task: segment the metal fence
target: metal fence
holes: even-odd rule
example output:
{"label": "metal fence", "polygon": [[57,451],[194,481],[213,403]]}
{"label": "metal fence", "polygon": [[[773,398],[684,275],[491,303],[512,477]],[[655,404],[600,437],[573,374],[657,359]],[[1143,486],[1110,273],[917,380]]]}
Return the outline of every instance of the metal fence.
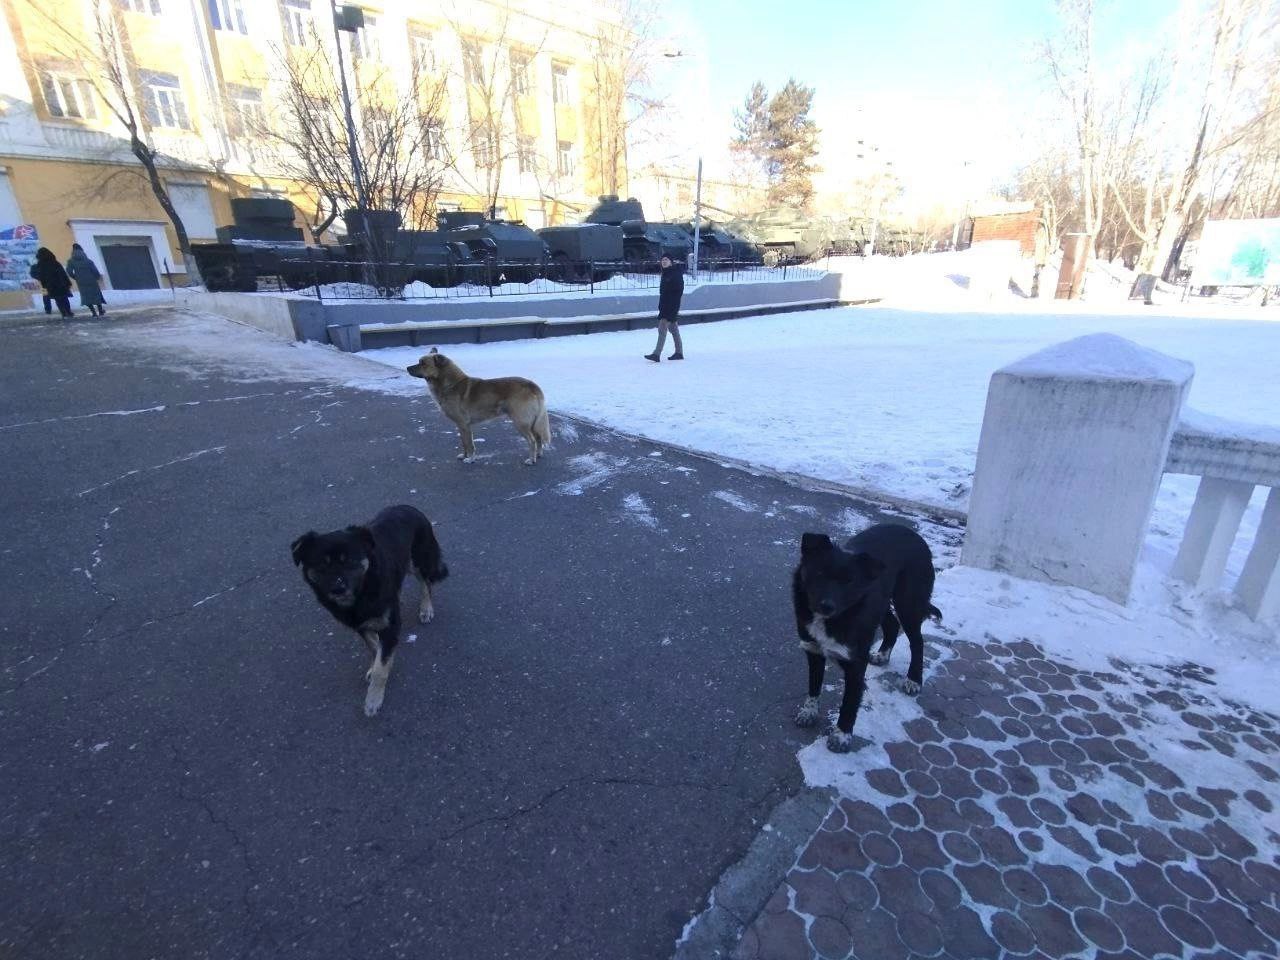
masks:
{"label": "metal fence", "polygon": [[[484,262],[422,265],[352,261],[295,261],[282,261],[278,275],[258,277],[259,291],[288,291],[322,300],[418,300],[510,297],[536,295],[618,295],[659,289],[661,268],[657,262],[603,262],[571,263]],[[685,283],[725,283],[774,282],[819,278],[827,272],[826,266],[817,264],[768,266],[763,264],[721,260],[701,265],[696,277],[686,272]]]}

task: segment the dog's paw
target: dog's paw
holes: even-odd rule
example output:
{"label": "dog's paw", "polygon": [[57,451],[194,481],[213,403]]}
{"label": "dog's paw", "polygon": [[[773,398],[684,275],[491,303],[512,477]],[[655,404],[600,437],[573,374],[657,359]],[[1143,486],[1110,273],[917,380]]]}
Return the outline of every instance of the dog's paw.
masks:
{"label": "dog's paw", "polygon": [[807,728],[816,725],[819,719],[819,711],[818,698],[814,697],[806,697],[795,717],[795,723],[802,728]]}
{"label": "dog's paw", "polygon": [[902,682],[901,687],[902,692],[910,696],[916,696],[921,690],[921,684],[906,677]]}
{"label": "dog's paw", "polygon": [[532,458],[527,458],[522,462],[527,465],[531,466],[536,464],[536,460]]}
{"label": "dog's paw", "polygon": [[844,733],[837,729],[833,729],[829,733],[826,741],[828,750],[835,753],[846,753],[850,751],[853,745],[853,738],[851,733]]}
{"label": "dog's paw", "polygon": [[418,621],[422,624],[429,624],[434,618],[434,609],[428,609],[419,612]]}
{"label": "dog's paw", "polygon": [[382,705],[384,696],[384,686],[379,684],[372,684],[369,689],[364,704],[364,712],[367,717],[373,717],[378,713]]}
{"label": "dog's paw", "polygon": [[870,654],[869,659],[870,664],[878,666],[882,666],[888,663],[890,656],[888,651],[877,651]]}

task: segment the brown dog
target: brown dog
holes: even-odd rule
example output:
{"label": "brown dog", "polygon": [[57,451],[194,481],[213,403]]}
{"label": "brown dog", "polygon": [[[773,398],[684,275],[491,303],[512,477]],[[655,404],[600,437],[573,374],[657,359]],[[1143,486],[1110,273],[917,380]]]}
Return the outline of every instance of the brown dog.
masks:
{"label": "brown dog", "polygon": [[475,454],[472,425],[506,414],[529,444],[529,457],[524,463],[534,464],[551,441],[550,429],[544,395],[538,385],[527,379],[516,377],[488,379],[468,377],[458,365],[433,348],[419,362],[406,368],[409,375],[425,379],[440,409],[458,428],[462,446],[458,459],[470,463]]}

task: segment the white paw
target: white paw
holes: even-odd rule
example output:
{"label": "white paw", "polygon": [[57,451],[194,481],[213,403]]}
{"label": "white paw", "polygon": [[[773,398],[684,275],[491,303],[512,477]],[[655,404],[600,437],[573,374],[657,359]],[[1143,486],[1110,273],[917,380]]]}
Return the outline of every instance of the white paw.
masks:
{"label": "white paw", "polygon": [[829,751],[837,753],[845,753],[851,750],[853,737],[851,733],[844,733],[834,728],[828,735],[827,740],[827,747]]}
{"label": "white paw", "polygon": [[806,697],[795,717],[795,723],[801,727],[812,727],[818,722],[819,716],[818,698],[814,697]]}
{"label": "white paw", "polygon": [[366,716],[371,717],[377,714],[383,702],[385,687],[381,684],[371,684],[366,696],[364,707],[364,712]]}
{"label": "white paw", "polygon": [[921,691],[921,684],[909,679],[904,679],[901,685],[901,689],[906,695],[915,696]]}
{"label": "white paw", "polygon": [[418,619],[420,623],[425,624],[430,623],[434,617],[434,609],[428,609],[420,612]]}
{"label": "white paw", "polygon": [[888,663],[890,655],[887,651],[876,651],[870,655],[869,662],[873,665],[882,666]]}
{"label": "white paw", "polygon": [[466,461],[466,454],[460,452],[455,458],[459,460]]}
{"label": "white paw", "polygon": [[533,458],[527,458],[523,461],[525,465],[533,466],[536,462]]}

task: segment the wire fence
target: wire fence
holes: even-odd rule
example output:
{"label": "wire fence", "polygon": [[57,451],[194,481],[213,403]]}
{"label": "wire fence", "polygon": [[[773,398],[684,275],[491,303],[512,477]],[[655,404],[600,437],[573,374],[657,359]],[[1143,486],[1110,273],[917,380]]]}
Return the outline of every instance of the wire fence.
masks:
{"label": "wire fence", "polygon": [[[537,263],[502,261],[426,264],[407,264],[348,261],[283,260],[276,275],[258,277],[259,291],[280,290],[324,300],[417,300],[512,297],[536,295],[618,295],[657,290],[660,284],[659,262],[618,261],[610,262]],[[720,284],[778,282],[818,278],[828,272],[824,264],[766,266],[758,262],[718,260],[701,265],[697,275],[686,273],[685,282]]]}

